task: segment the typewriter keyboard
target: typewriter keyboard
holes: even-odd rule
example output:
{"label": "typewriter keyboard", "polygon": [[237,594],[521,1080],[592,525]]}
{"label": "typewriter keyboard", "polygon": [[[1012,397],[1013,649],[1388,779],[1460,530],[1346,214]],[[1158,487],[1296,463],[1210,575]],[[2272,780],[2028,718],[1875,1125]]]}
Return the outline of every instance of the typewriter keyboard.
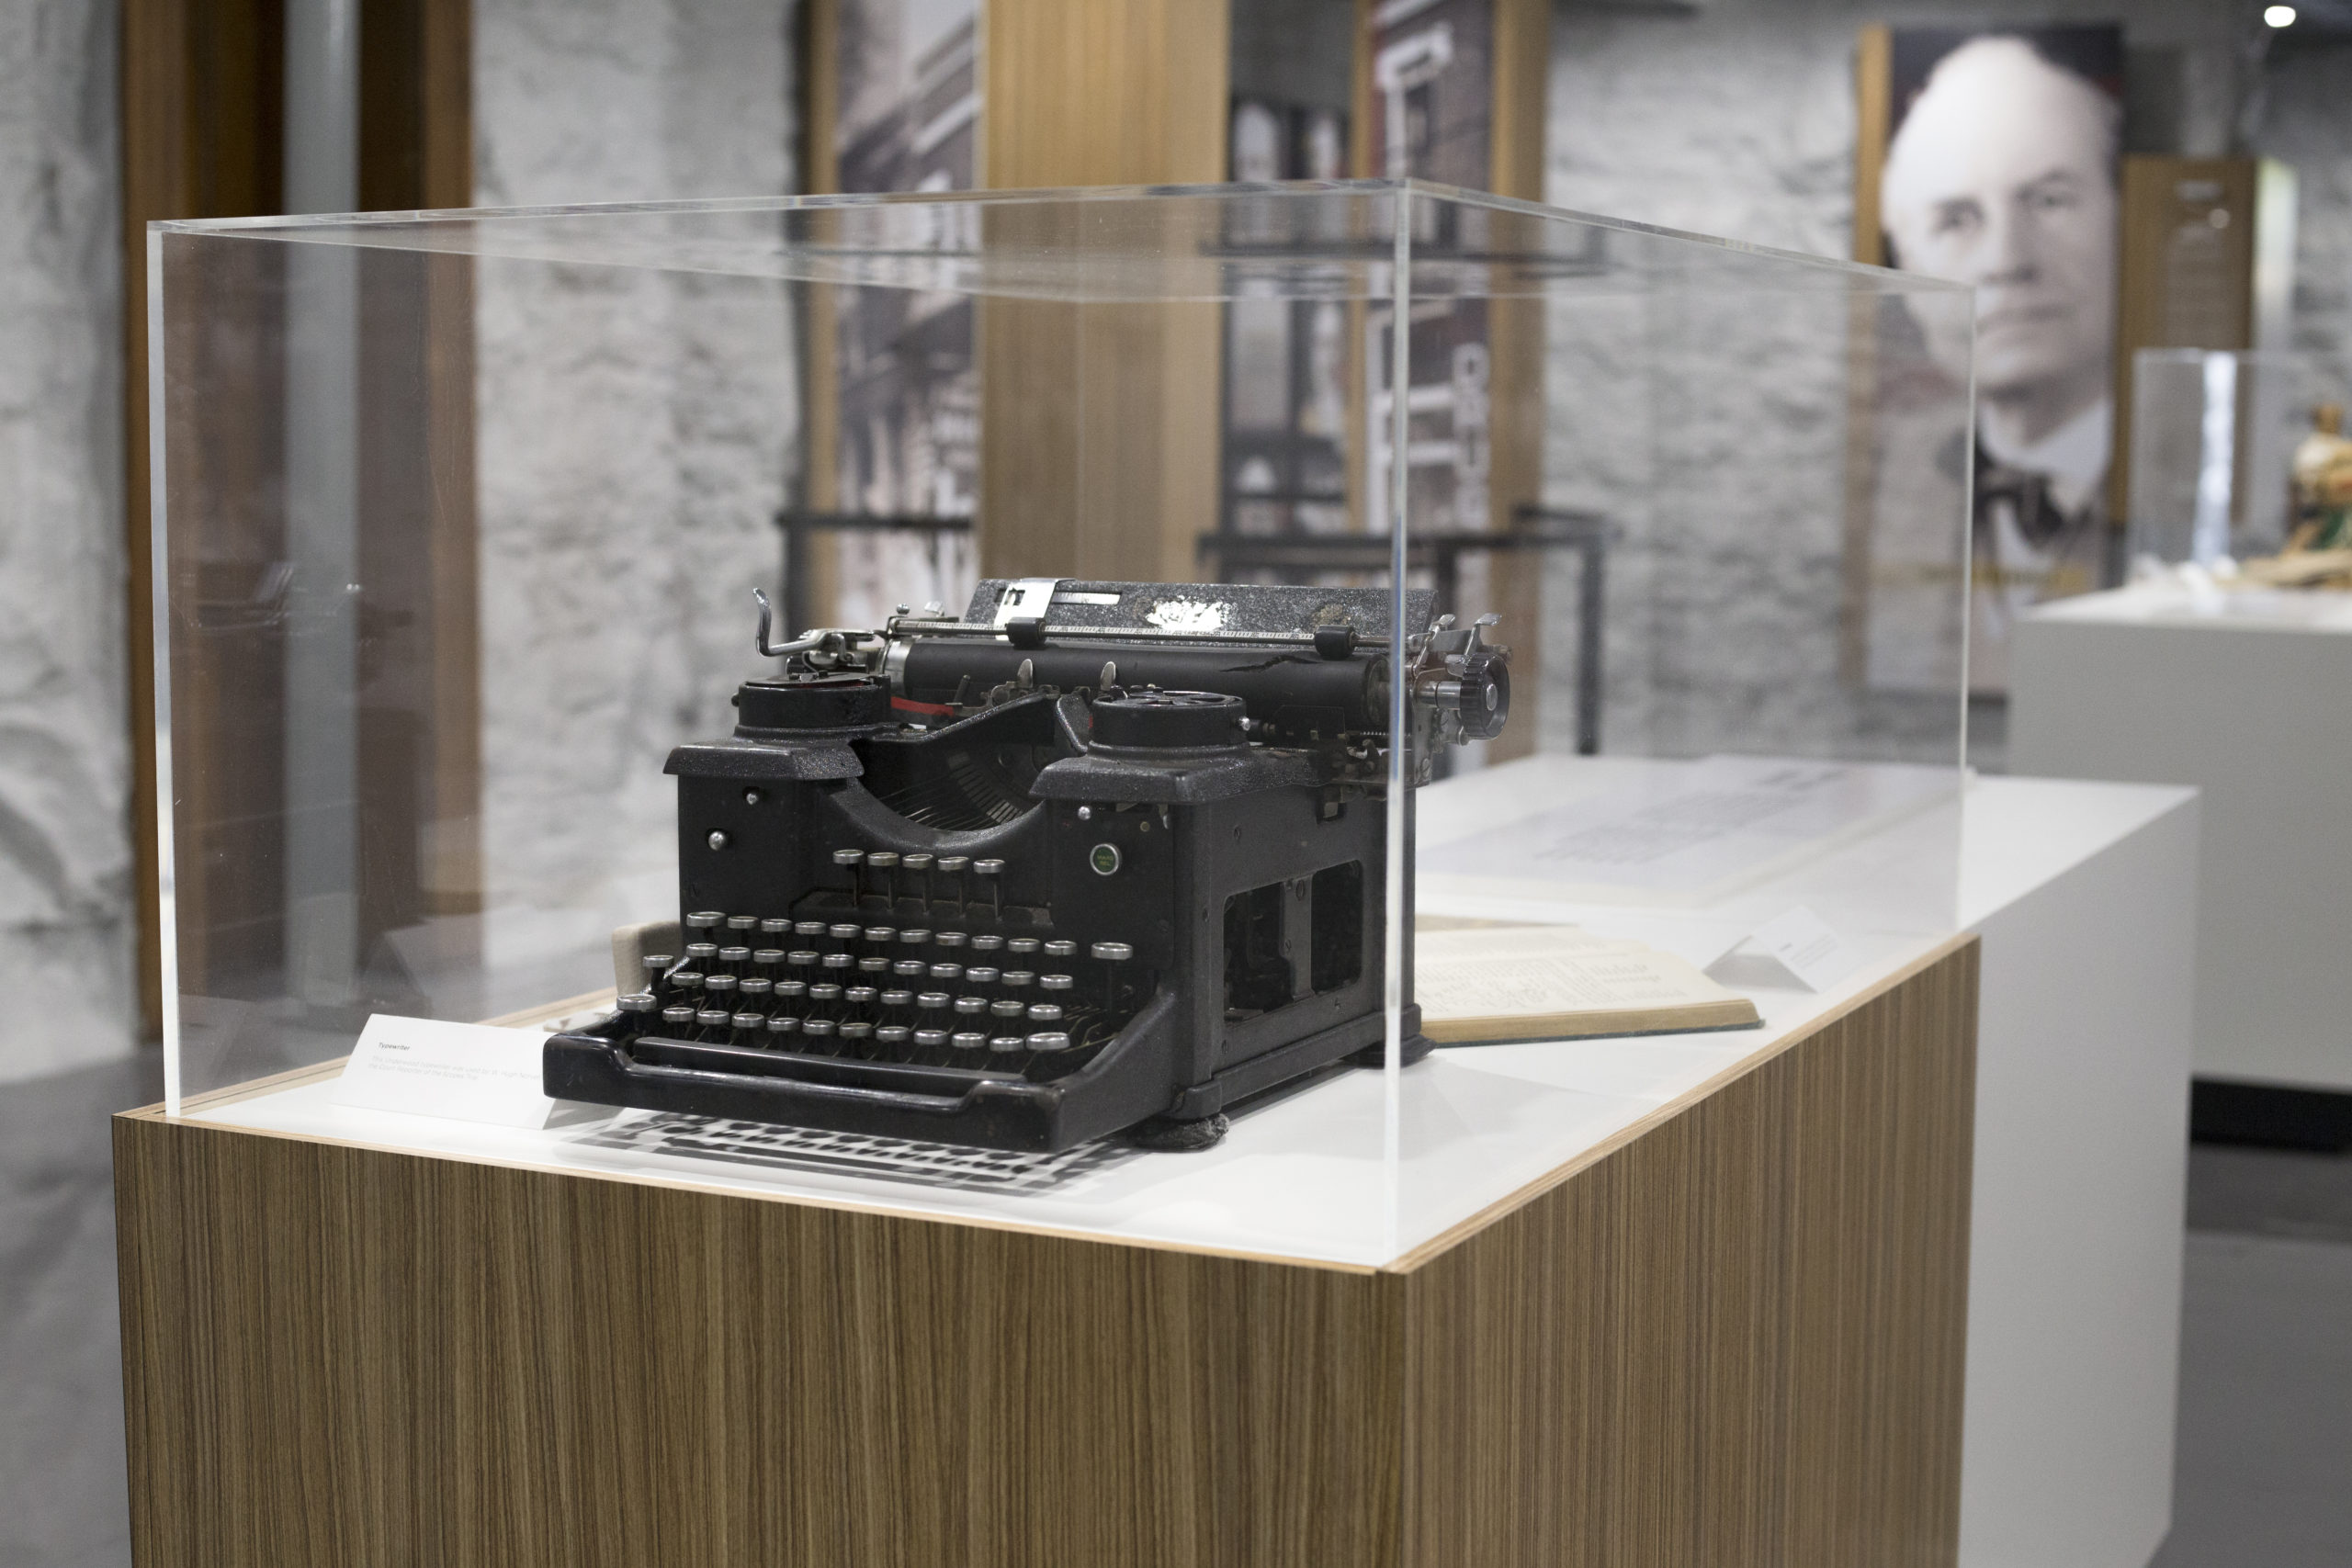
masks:
{"label": "typewriter keyboard", "polygon": [[685,917],[684,954],[647,955],[645,989],[618,998],[625,1028],[633,1035],[691,1043],[720,1043],[814,1055],[967,1068],[990,1076],[1049,1079],[1075,1070],[1114,1038],[1148,997],[1150,982],[1126,944],[972,931],[956,925],[899,926],[847,919],[760,918],[702,910]]}

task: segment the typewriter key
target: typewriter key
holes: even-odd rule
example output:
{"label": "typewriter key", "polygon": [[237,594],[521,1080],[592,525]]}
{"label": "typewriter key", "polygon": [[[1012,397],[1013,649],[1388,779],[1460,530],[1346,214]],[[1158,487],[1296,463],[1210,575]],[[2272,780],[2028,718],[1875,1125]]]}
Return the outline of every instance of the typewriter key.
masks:
{"label": "typewriter key", "polygon": [[865,858],[863,852],[854,849],[842,849],[833,852],[831,859],[835,865],[847,871],[849,875],[849,892],[854,904],[863,897],[863,882],[860,873]]}
{"label": "typewriter key", "polygon": [[664,1030],[673,1038],[684,1038],[690,1035],[695,1022],[695,1009],[683,1005],[673,1005],[662,1010],[662,1020]]}
{"label": "typewriter key", "polygon": [[891,963],[891,974],[905,978],[915,978],[924,976],[928,967],[922,959],[901,959]]}
{"label": "typewriter key", "polygon": [[1019,1035],[999,1035],[991,1038],[989,1043],[990,1051],[995,1054],[1008,1055],[1029,1049],[1026,1038]]}
{"label": "typewriter key", "polygon": [[797,1034],[800,1027],[800,1020],[795,1016],[785,1014],[775,1014],[766,1019],[765,1032],[770,1042],[777,1042]]}
{"label": "typewriter key", "polygon": [[815,968],[819,964],[821,955],[814,950],[794,950],[786,955],[786,964],[794,970],[807,970]]}
{"label": "typewriter key", "polygon": [[773,994],[779,1003],[798,1001],[806,997],[808,988],[806,982],[798,979],[780,979],[775,982]]}
{"label": "typewriter key", "polygon": [[827,933],[827,922],[820,920],[803,920],[796,922],[792,929],[794,933],[802,939],[821,938]]}
{"label": "typewriter key", "polygon": [[717,958],[719,950],[715,943],[698,941],[685,945],[685,957],[692,967],[707,972]]}
{"label": "typewriter key", "polygon": [[682,969],[670,976],[670,988],[672,993],[682,996],[685,1000],[692,1001],[701,989],[705,976],[700,971],[693,969]]}
{"label": "typewriter key", "polygon": [[1033,972],[1025,970],[1005,970],[1001,976],[1001,985],[1009,989],[1022,989],[1031,985],[1035,977]]}
{"label": "typewriter key", "polygon": [[706,976],[703,988],[709,1000],[706,1005],[722,1005],[730,998],[739,983],[739,977],[731,974],[718,973]]}
{"label": "typewriter key", "polygon": [[740,976],[751,963],[751,950],[741,946],[728,946],[720,949],[717,955],[719,963]]}
{"label": "typewriter key", "polygon": [[863,933],[863,928],[858,924],[847,922],[838,922],[831,925],[827,932],[833,941],[845,942],[857,941]]}
{"label": "typewriter key", "polygon": [[833,984],[813,984],[808,987],[808,998],[812,1006],[821,1007],[838,1004],[842,995],[842,987]]}
{"label": "typewriter key", "polygon": [[647,993],[633,993],[617,998],[616,1007],[624,1029],[632,1036],[643,1034],[656,1025],[660,1007],[656,998]]}
{"label": "typewriter key", "polygon": [[650,953],[642,956],[641,962],[646,980],[646,989],[650,992],[658,992],[662,989],[664,976],[676,960],[675,955]]}
{"label": "typewriter key", "polygon": [[930,965],[928,973],[930,978],[944,985],[952,985],[963,977],[965,971],[963,965],[954,963],[936,963]]}
{"label": "typewriter key", "polygon": [[1024,1010],[1023,1003],[1016,999],[1001,998],[989,1003],[989,1010],[992,1016],[1001,1019],[1014,1019],[1023,1016]]}
{"label": "typewriter key", "polygon": [[902,946],[921,946],[929,943],[932,938],[932,931],[924,928],[907,928],[900,931],[899,940]]}
{"label": "typewriter key", "polygon": [[725,925],[729,931],[740,932],[750,932],[756,929],[760,923],[758,917],[748,915],[730,915],[726,918]]}
{"label": "typewriter key", "polygon": [[863,929],[862,935],[864,941],[871,944],[887,946],[895,941],[897,934],[896,928],[886,926],[870,926]]}
{"label": "typewriter key", "polygon": [[1004,950],[1006,939],[1000,935],[983,933],[972,936],[969,948],[976,953],[993,953]]}
{"label": "typewriter key", "polygon": [[952,1004],[953,999],[946,992],[927,991],[920,994],[915,998],[915,1007],[925,1012],[946,1010]]}
{"label": "typewriter key", "polygon": [[911,1007],[914,1002],[914,992],[907,989],[891,989],[880,992],[878,1001],[882,1007],[888,1010],[898,1010]]}
{"label": "typewriter key", "polygon": [[974,874],[987,883],[989,890],[991,913],[1001,919],[1002,909],[1001,876],[1005,867],[1005,861],[995,858],[975,860],[971,868]]}
{"label": "typewriter key", "polygon": [[867,853],[866,863],[868,870],[881,874],[882,890],[881,895],[887,903],[895,904],[897,897],[897,881],[896,871],[900,858],[896,852],[877,851]]}
{"label": "typewriter key", "polygon": [[927,905],[931,898],[930,872],[935,858],[929,852],[905,852],[901,857],[900,863],[904,870],[922,878],[920,900]]}
{"label": "typewriter key", "polygon": [[790,932],[794,924],[788,918],[778,917],[760,919],[758,928],[763,936],[780,937]]}
{"label": "typewriter key", "polygon": [[882,1025],[875,1030],[875,1038],[877,1043],[886,1047],[902,1047],[908,1043],[913,1032],[904,1025]]}
{"label": "typewriter key", "polygon": [[985,987],[997,984],[1000,978],[1000,971],[992,966],[976,965],[965,970],[965,977],[967,983],[973,986]]}
{"label": "typewriter key", "polygon": [[854,955],[844,952],[836,952],[824,954],[820,962],[823,969],[831,976],[838,976],[854,967],[855,961]]}
{"label": "typewriter key", "polygon": [[879,956],[868,956],[858,959],[857,967],[861,974],[877,976],[888,973],[891,967],[891,960]]}
{"label": "typewriter key", "polygon": [[1048,958],[1066,959],[1075,957],[1077,951],[1077,942],[1068,940],[1055,940],[1043,942],[1043,953]]}
{"label": "typewriter key", "polygon": [[763,948],[752,952],[752,961],[755,969],[772,972],[785,964],[786,954],[782,949]]}
{"label": "typewriter key", "polygon": [[1028,1039],[1030,1049],[1042,1053],[1055,1053],[1069,1049],[1072,1043],[1071,1036],[1068,1032],[1057,1031],[1032,1032]]}
{"label": "typewriter key", "polygon": [[834,1034],[835,1025],[833,1021],[820,1017],[811,1017],[802,1021],[800,1032],[804,1037],[821,1039],[831,1038]]}
{"label": "typewriter key", "polygon": [[913,1039],[916,1045],[922,1048],[933,1048],[946,1046],[950,1038],[948,1032],[941,1029],[920,1029],[914,1032]]}
{"label": "typewriter key", "polygon": [[1010,955],[1025,957],[1034,956],[1039,953],[1041,944],[1037,938],[1015,937],[1007,942],[1007,952]]}
{"label": "typewriter key", "polygon": [[877,993],[874,987],[862,986],[846,988],[843,994],[844,1000],[852,1009],[863,1011],[870,1009],[876,1000]]}
{"label": "typewriter key", "polygon": [[701,1040],[705,1043],[719,1043],[724,1041],[731,1025],[731,1013],[726,1010],[707,1008],[696,1012],[695,1021]]}
{"label": "typewriter key", "polygon": [[755,1011],[738,1011],[733,1015],[732,1023],[736,1037],[733,1043],[752,1044],[764,1030],[765,1015]]}
{"label": "typewriter key", "polygon": [[969,857],[958,855],[940,855],[935,863],[939,874],[956,877],[956,904],[960,912],[966,904],[963,876],[969,863]]}
{"label": "typewriter key", "polygon": [[1091,944],[1090,953],[1091,957],[1104,965],[1105,993],[1104,1006],[1106,1012],[1114,1012],[1117,1008],[1119,966],[1133,959],[1133,950],[1130,944],[1114,942],[1100,942]]}
{"label": "typewriter key", "polygon": [[707,931],[723,927],[727,918],[722,911],[697,911],[685,914],[683,924],[687,931]]}
{"label": "typewriter key", "polygon": [[861,1021],[848,1021],[839,1026],[839,1037],[844,1041],[851,1042],[865,1041],[872,1036],[874,1026],[871,1022]]}
{"label": "typewriter key", "polygon": [[1039,976],[1037,982],[1041,989],[1049,992],[1066,992],[1072,988],[1073,981],[1072,976],[1067,974],[1046,974]]}
{"label": "typewriter key", "polygon": [[953,1035],[950,1043],[955,1049],[962,1051],[978,1051],[986,1047],[989,1037],[982,1032],[958,1032]]}
{"label": "typewriter key", "polygon": [[759,976],[749,976],[741,978],[739,983],[739,994],[746,999],[746,1005],[753,1005],[751,998],[758,998],[757,1005],[763,1006],[773,991],[774,983],[769,977]]}
{"label": "typewriter key", "polygon": [[959,948],[964,946],[967,939],[967,933],[960,931],[939,931],[933,939],[935,945],[944,948]]}
{"label": "typewriter key", "polygon": [[955,1012],[964,1016],[976,1016],[987,1011],[989,1005],[988,999],[969,995],[957,997],[954,1002]]}
{"label": "typewriter key", "polygon": [[1046,1002],[1030,1004],[1026,1010],[1026,1016],[1032,1023],[1040,1024],[1059,1023],[1063,1018],[1063,1009],[1057,1004]]}

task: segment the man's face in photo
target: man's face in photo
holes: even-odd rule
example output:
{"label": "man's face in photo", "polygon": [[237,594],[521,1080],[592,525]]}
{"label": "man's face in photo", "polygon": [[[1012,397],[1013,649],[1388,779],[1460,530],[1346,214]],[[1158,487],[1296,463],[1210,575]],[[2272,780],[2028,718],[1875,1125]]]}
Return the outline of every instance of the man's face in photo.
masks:
{"label": "man's face in photo", "polygon": [[[1995,37],[1967,42],[1940,61],[1891,145],[1883,183],[1882,217],[1903,268],[1977,286],[1975,366],[1980,391],[1989,400],[2040,402],[2052,422],[2071,415],[2103,394],[2109,372],[2114,314],[2118,205],[2113,175],[2117,112],[2112,101],[2084,78],[2048,62],[2019,39]],[[1959,363],[1964,344],[1937,343],[1938,356]]]}

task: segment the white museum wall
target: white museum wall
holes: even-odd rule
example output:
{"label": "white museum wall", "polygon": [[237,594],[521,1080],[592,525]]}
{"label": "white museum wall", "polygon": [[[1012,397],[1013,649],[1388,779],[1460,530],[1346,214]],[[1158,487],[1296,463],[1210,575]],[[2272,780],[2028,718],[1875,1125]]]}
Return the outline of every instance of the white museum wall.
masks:
{"label": "white museum wall", "polygon": [[127,1055],[136,1032],[123,559],[116,7],[105,0],[0,0],[0,992],[40,1001],[0,1013],[0,1083]]}

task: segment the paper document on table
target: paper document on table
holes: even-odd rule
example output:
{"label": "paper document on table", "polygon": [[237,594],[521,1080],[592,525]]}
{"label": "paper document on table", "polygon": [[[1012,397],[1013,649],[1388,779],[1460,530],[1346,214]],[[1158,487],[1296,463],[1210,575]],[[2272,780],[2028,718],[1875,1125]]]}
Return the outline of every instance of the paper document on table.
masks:
{"label": "paper document on table", "polygon": [[1683,960],[1634,941],[1605,938],[1568,926],[1425,931],[1415,943],[1415,998],[1423,1010],[1423,1032],[1441,1043],[1496,1043],[1747,1027],[1760,1021],[1753,1004]]}
{"label": "paper document on table", "polygon": [[1647,898],[1687,898],[1759,874],[1953,794],[1957,779],[1953,770],[1922,766],[1856,765],[1735,757],[1712,757],[1690,764],[1676,785],[1611,791],[1496,826],[1448,842],[1422,845],[1419,863],[1422,875],[1540,885],[1555,895],[1567,888],[1600,889]]}

